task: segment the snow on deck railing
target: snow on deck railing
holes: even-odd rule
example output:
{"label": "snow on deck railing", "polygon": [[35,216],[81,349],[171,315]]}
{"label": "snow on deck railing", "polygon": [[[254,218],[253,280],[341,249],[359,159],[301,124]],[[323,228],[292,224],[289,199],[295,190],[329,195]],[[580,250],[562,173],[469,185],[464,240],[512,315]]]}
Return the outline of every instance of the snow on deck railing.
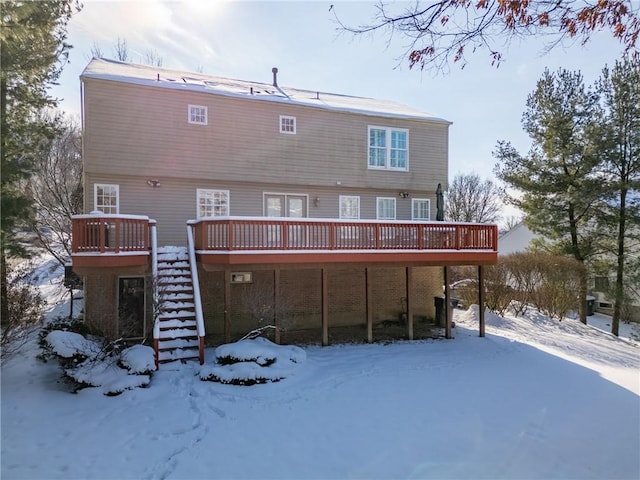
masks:
{"label": "snow on deck railing", "polygon": [[189,259],[192,281],[197,330],[199,339],[199,356],[200,364],[204,364],[204,341],[205,331],[199,282],[195,252],[195,245],[192,225],[187,224],[187,238],[188,242],[187,247]]}
{"label": "snow on deck railing", "polygon": [[104,214],[100,212],[94,212],[90,214],[76,215],[72,216],[72,253],[113,253],[136,252],[149,252],[149,228],[150,220],[148,216],[130,215]]}
{"label": "snow on deck railing", "polygon": [[195,242],[197,251],[241,251],[274,250],[299,251],[320,250],[479,250],[497,251],[498,230],[496,225],[475,223],[363,220],[317,219],[305,218],[301,219],[262,217],[211,217],[189,222],[195,229]]}

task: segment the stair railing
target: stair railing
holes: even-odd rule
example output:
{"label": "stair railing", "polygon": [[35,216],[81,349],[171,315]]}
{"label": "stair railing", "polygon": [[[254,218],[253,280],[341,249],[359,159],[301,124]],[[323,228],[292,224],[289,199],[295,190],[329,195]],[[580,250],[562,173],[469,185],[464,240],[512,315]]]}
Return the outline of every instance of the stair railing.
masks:
{"label": "stair railing", "polygon": [[153,306],[152,311],[154,324],[153,325],[154,354],[156,369],[159,367],[159,347],[160,329],[158,316],[159,312],[159,304],[160,300],[159,296],[158,277],[157,229],[155,220],[150,220],[149,222],[150,228],[151,246],[151,256],[152,286]]}
{"label": "stair railing", "polygon": [[196,319],[197,329],[199,340],[199,359],[201,366],[204,362],[204,343],[205,331],[199,282],[195,253],[194,228],[196,227],[189,224],[187,226],[187,235],[188,243],[187,247],[189,259],[192,281]]}

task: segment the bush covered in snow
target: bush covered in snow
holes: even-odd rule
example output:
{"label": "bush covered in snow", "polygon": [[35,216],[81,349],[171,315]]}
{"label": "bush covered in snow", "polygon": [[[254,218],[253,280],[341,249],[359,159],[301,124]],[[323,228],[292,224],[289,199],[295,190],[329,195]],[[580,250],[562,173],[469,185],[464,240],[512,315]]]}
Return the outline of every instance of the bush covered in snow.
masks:
{"label": "bush covered in snow", "polygon": [[280,381],[293,373],[297,365],[306,361],[306,352],[298,346],[285,346],[277,345],[265,338],[260,337],[253,339],[248,339],[229,344],[222,345],[216,349],[216,364],[202,366],[200,370],[200,378],[204,381],[211,381],[236,385],[253,385]]}
{"label": "bush covered in snow", "polygon": [[152,373],[155,369],[154,353],[152,348],[144,345],[135,345],[125,348],[114,348],[113,343],[109,343],[97,337],[86,337],[73,331],[57,330],[51,330],[43,337],[43,344],[48,356],[54,356],[58,359],[63,370],[64,378],[72,384],[72,391],[76,392],[86,387],[99,387],[105,395],[117,395],[128,389],[148,386],[150,382]]}

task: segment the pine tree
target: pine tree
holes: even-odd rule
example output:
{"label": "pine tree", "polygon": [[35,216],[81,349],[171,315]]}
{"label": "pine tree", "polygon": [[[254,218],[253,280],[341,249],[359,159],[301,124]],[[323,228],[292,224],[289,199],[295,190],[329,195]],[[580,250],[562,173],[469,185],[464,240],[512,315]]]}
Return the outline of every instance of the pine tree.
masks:
{"label": "pine tree", "polygon": [[19,186],[31,173],[34,160],[44,153],[49,142],[55,135],[57,119],[41,115],[46,111],[55,107],[57,102],[48,94],[47,89],[57,80],[66,61],[70,46],[66,41],[66,26],[74,10],[79,9],[78,3],[72,0],[23,1],[3,0],[0,4],[0,66],[0,130],[1,190],[0,270],[2,319],[8,318],[7,273],[7,256],[23,253],[15,236],[15,229],[30,213],[31,199]]}
{"label": "pine tree", "polygon": [[619,324],[625,291],[624,284],[629,275],[637,277],[638,255],[640,248],[640,62],[625,58],[616,63],[612,70],[605,68],[597,84],[603,107],[602,127],[596,136],[603,160],[602,169],[602,181],[608,195],[599,220],[602,231],[613,232],[611,253],[615,261],[616,280],[614,290],[614,311],[612,321],[612,334],[619,335]]}
{"label": "pine tree", "polygon": [[[550,239],[557,253],[569,254],[583,264],[596,252],[597,238],[593,222],[597,205],[601,200],[601,186],[595,174],[599,159],[590,140],[597,118],[597,96],[586,90],[580,73],[560,70],[554,74],[546,71],[538,82],[536,89],[527,99],[527,108],[523,116],[523,127],[532,140],[532,147],[528,155],[522,156],[507,142],[499,142],[495,155],[501,163],[496,166],[496,175],[511,187],[522,193],[522,196],[510,196],[509,201],[525,212],[525,222],[531,230]],[[580,281],[580,320],[586,324],[586,304],[587,280],[585,275]]]}

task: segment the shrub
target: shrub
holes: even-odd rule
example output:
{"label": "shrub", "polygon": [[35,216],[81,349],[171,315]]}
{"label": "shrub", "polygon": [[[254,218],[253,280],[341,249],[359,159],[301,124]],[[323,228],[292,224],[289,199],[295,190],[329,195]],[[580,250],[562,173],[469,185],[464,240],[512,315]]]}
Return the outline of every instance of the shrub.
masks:
{"label": "shrub", "polygon": [[31,277],[24,272],[28,267],[8,271],[7,295],[8,307],[8,317],[0,319],[0,355],[3,360],[12,356],[19,351],[28,339],[29,334],[43,322],[43,313],[44,301],[38,291],[31,283]]}

